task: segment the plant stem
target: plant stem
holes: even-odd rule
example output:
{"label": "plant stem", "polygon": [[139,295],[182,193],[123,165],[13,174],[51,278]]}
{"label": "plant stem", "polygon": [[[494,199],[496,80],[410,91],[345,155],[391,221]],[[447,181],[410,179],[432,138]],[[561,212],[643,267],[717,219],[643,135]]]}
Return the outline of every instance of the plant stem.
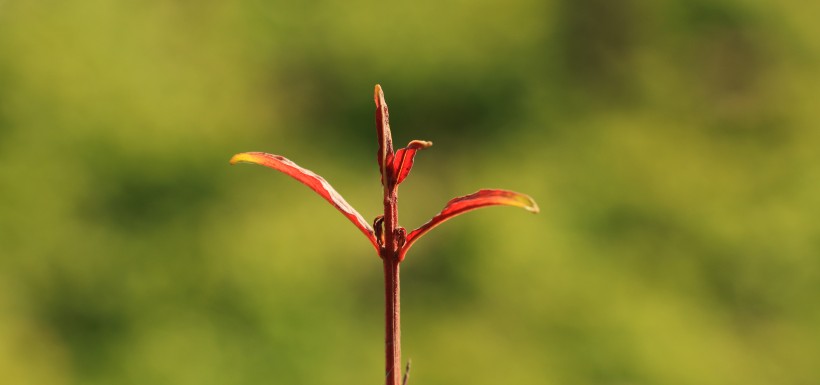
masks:
{"label": "plant stem", "polygon": [[384,267],[385,289],[385,365],[386,385],[400,385],[401,373],[400,312],[399,249],[400,238],[404,236],[398,232],[397,187],[391,183],[386,183],[384,190],[384,223],[385,241],[382,250],[382,256]]}
{"label": "plant stem", "polygon": [[400,367],[401,357],[400,334],[400,293],[399,270],[399,263],[397,258],[391,259],[385,258],[384,263],[385,291],[385,318],[386,332],[385,341],[386,385],[400,385]]}
{"label": "plant stem", "polygon": [[404,244],[406,237],[404,229],[398,227],[397,196],[398,175],[394,175],[390,164],[394,155],[392,136],[390,131],[388,110],[381,87],[376,85],[374,98],[376,105],[375,117],[379,147],[378,158],[384,191],[383,240],[380,249],[380,253],[384,266],[385,290],[385,321],[386,325],[385,350],[386,385],[400,385],[401,377],[400,369],[401,355],[400,332],[399,269],[399,247]]}

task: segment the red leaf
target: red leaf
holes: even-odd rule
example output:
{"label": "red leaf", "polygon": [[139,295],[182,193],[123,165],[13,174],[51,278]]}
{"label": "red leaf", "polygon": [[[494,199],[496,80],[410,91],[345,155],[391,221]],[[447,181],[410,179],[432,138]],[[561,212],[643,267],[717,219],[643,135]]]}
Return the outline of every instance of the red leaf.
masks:
{"label": "red leaf", "polygon": [[377,132],[377,137],[379,144],[377,158],[382,179],[383,186],[386,180],[386,170],[393,155],[392,136],[389,123],[389,114],[388,109],[381,86],[377,84],[374,91],[374,99],[376,106],[375,116]]}
{"label": "red leaf", "polygon": [[538,213],[539,209],[534,200],[530,197],[524,194],[506,190],[492,190],[486,189],[464,196],[455,198],[448,202],[444,209],[429,221],[408,234],[405,242],[400,252],[400,260],[403,260],[406,253],[417,239],[435,227],[451,218],[466,212],[483,207],[495,205],[504,205],[524,208],[533,213]]}
{"label": "red leaf", "polygon": [[248,152],[234,155],[230,161],[231,164],[242,163],[249,163],[261,165],[275,169],[288,175],[304,184],[320,195],[337,209],[364,233],[378,251],[379,247],[373,229],[370,225],[325,179],[311,171],[303,168],[286,158],[281,156],[259,152]]}
{"label": "red leaf", "polygon": [[390,163],[391,173],[391,179],[395,178],[394,184],[397,185],[401,183],[407,176],[412,168],[415,154],[419,150],[428,148],[432,146],[432,142],[427,141],[413,140],[404,148],[397,150]]}

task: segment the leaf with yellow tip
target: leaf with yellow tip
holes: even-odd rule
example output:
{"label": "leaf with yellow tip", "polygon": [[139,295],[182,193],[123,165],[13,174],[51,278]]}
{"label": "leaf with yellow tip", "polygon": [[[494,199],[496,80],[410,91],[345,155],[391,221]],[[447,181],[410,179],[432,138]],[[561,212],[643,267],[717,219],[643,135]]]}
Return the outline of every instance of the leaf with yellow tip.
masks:
{"label": "leaf with yellow tip", "polygon": [[503,205],[523,208],[533,213],[538,213],[539,209],[535,201],[527,195],[508,190],[488,189],[484,189],[468,195],[455,198],[448,202],[443,210],[426,223],[409,233],[404,244],[401,249],[399,259],[403,260],[405,255],[416,240],[426,233],[440,224],[456,216],[469,211],[483,207],[497,205]]}
{"label": "leaf with yellow tip", "polygon": [[285,157],[261,152],[247,152],[234,155],[230,161],[231,164],[246,163],[256,164],[268,167],[284,173],[304,184],[320,195],[338,210],[353,223],[356,227],[360,229],[371,242],[378,252],[379,246],[373,229],[370,225],[325,179],[313,172],[301,167]]}

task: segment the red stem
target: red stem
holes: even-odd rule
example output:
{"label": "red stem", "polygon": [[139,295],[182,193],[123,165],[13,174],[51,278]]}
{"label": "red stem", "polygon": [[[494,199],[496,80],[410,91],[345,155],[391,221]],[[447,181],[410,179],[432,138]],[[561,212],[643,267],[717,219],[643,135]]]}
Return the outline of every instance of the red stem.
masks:
{"label": "red stem", "polygon": [[375,113],[377,133],[379,144],[378,158],[384,191],[383,242],[380,249],[380,253],[384,266],[385,292],[385,321],[386,325],[385,348],[386,385],[400,385],[400,366],[401,356],[400,333],[399,267],[399,249],[406,239],[405,230],[398,227],[397,199],[397,176],[392,174],[390,163],[394,155],[392,140],[389,124],[389,116],[387,107],[381,87],[376,84],[374,98],[377,107]]}
{"label": "red stem", "polygon": [[385,305],[386,339],[385,337],[386,385],[400,385],[400,364],[401,358],[400,335],[400,314],[399,263],[397,259],[392,261],[385,259],[384,264],[385,286]]}
{"label": "red stem", "polygon": [[382,252],[382,256],[384,267],[385,291],[385,355],[386,385],[400,385],[401,373],[400,314],[399,245],[401,236],[398,231],[397,194],[396,188],[389,183],[385,183],[384,212],[384,223],[385,243]]}

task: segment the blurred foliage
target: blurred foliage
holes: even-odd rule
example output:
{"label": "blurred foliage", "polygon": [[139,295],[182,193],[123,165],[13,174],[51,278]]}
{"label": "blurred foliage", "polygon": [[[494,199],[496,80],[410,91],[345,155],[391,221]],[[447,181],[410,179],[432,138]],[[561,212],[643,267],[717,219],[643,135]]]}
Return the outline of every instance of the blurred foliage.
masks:
{"label": "blurred foliage", "polygon": [[437,212],[449,198],[489,186],[529,192],[543,208],[538,217],[503,209],[482,211],[442,226],[416,245],[403,266],[404,356],[413,360],[412,384],[812,384],[820,381],[820,309],[816,304],[820,286],[820,108],[820,28],[816,20],[818,2],[725,0],[425,1],[391,3],[362,1],[3,1],[0,9],[0,384],[347,384],[382,383],[382,268],[371,247],[345,219],[299,184],[267,169],[227,166],[232,153],[255,150],[280,153],[325,176],[367,218],[380,211],[371,87],[378,82],[385,87],[397,144],[421,138],[437,144],[421,155],[401,194],[401,222],[412,229]]}

